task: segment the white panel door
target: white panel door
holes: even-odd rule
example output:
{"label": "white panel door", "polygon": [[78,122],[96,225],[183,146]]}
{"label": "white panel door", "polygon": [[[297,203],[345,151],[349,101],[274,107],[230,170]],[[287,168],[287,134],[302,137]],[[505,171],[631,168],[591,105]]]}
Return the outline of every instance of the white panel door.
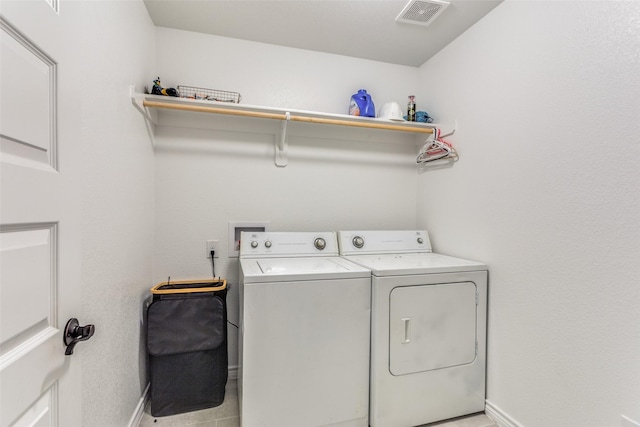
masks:
{"label": "white panel door", "polygon": [[0,426],[79,426],[82,401],[79,378],[80,361],[76,347],[74,356],[66,356],[62,332],[69,317],[78,316],[80,283],[79,194],[77,174],[78,153],[75,110],[59,99],[60,81],[71,81],[70,74],[61,80],[60,66],[68,52],[62,20],[57,10],[57,1],[38,0],[17,2],[3,1],[0,19],[0,285]]}

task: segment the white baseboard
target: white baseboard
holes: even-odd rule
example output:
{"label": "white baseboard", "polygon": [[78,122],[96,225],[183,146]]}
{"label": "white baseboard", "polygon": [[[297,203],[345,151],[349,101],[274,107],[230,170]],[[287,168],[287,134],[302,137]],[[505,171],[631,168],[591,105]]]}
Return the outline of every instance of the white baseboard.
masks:
{"label": "white baseboard", "polygon": [[230,380],[234,380],[238,379],[238,366],[236,365],[232,366],[229,366],[228,369],[228,379]]}
{"label": "white baseboard", "polygon": [[[494,404],[487,400],[485,402],[485,414],[490,418],[500,427],[522,427],[522,425],[516,421],[510,416],[505,412]],[[624,415],[621,414],[620,427],[640,427],[640,422],[635,421]]]}
{"label": "white baseboard", "polygon": [[485,402],[485,414],[494,421],[500,427],[522,427],[522,425],[516,421],[510,416],[505,412],[494,404],[487,400]]}
{"label": "white baseboard", "polygon": [[144,409],[146,405],[149,398],[149,390],[150,384],[147,385],[140,399],[128,424],[128,427],[138,427],[142,419],[144,413]]}
{"label": "white baseboard", "polygon": [[621,427],[640,427],[640,422],[635,421],[624,415],[621,415],[620,426]]}

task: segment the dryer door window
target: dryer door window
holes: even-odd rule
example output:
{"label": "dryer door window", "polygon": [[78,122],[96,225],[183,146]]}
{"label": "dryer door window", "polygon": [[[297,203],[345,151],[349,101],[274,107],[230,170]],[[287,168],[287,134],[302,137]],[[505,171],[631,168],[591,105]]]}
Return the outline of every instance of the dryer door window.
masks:
{"label": "dryer door window", "polygon": [[397,376],[472,363],[476,356],[476,285],[471,282],[398,287],[393,289],[390,295],[389,344],[390,372]]}

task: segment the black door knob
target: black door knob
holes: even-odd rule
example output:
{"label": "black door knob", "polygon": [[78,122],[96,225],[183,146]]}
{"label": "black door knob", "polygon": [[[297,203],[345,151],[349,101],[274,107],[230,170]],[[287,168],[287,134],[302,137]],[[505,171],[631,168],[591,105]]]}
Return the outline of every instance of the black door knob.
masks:
{"label": "black door knob", "polygon": [[95,326],[91,324],[84,326],[80,326],[78,320],[75,318],[71,318],[66,324],[63,337],[64,343],[66,346],[65,355],[72,355],[75,346],[78,342],[87,340],[92,337],[95,331]]}

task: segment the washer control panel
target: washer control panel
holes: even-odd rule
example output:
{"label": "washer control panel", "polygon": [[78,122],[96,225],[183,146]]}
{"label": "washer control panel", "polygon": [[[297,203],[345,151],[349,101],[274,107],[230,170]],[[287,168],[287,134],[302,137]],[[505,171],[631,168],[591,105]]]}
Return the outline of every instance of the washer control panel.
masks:
{"label": "washer control panel", "polygon": [[426,230],[400,230],[396,231],[384,230],[371,230],[367,231],[338,231],[339,250],[341,255],[360,254],[395,253],[430,252],[432,251],[428,235]]}
{"label": "washer control panel", "polygon": [[338,255],[337,235],[333,232],[242,232],[240,244],[240,257],[248,258],[259,257],[336,256]]}

